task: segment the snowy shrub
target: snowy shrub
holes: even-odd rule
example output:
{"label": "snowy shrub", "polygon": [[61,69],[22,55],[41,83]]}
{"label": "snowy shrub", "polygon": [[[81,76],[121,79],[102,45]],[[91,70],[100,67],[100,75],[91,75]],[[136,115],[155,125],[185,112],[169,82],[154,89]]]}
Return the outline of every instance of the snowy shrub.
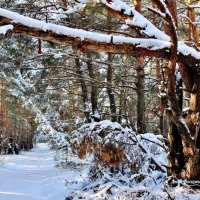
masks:
{"label": "snowy shrub", "polygon": [[103,166],[118,167],[123,167],[123,169],[128,169],[132,171],[138,171],[142,168],[146,167],[146,173],[151,168],[160,170],[165,172],[165,168],[161,165],[166,162],[166,149],[162,135],[147,134],[143,135],[138,135],[130,129],[124,128],[118,123],[105,120],[106,121],[96,122],[84,125],[80,128],[73,132],[71,142],[72,148],[75,153],[81,158],[83,158],[89,153],[93,154],[95,163],[97,163]]}
{"label": "snowy shrub", "polygon": [[125,159],[124,148],[123,137],[125,133],[123,128],[117,123],[112,123],[108,121],[104,121],[100,122],[96,122],[89,124],[84,125],[76,131],[73,133],[72,140],[72,148],[77,154],[80,158],[84,158],[85,157],[87,153],[93,153],[94,155],[95,160],[96,164],[98,162],[103,165],[107,165],[109,164],[113,166],[116,166],[120,164]]}
{"label": "snowy shrub", "polygon": [[150,133],[138,135],[130,129],[124,128],[119,124],[108,121],[103,121],[99,122],[96,122],[84,125],[77,130],[73,132],[71,142],[72,150],[81,158],[86,158],[90,153],[93,158],[93,162],[91,162],[88,178],[81,182],[70,182],[70,186],[72,183],[74,189],[67,193],[66,200],[87,199],[87,200],[98,199],[125,199],[168,199],[168,195],[164,186],[166,178],[166,169],[165,167],[167,160],[166,148],[163,136]]}

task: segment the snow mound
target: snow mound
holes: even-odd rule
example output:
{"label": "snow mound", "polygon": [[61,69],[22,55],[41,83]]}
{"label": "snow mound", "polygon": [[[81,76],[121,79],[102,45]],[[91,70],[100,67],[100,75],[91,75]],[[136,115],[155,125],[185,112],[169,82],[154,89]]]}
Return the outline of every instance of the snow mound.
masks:
{"label": "snow mound", "polygon": [[167,165],[167,157],[166,148],[163,136],[150,133],[138,135],[129,128],[124,128],[119,124],[115,122],[115,123],[105,120],[106,121],[96,122],[84,125],[77,130],[73,132],[71,142],[72,148],[77,155],[82,158],[86,158],[89,154],[93,156],[93,161],[91,161],[88,177],[80,182],[76,181],[66,183],[67,188],[72,187],[73,189],[67,191],[66,200],[85,199],[144,199],[148,196],[151,199],[167,199],[168,195],[164,188],[164,184],[167,177],[165,165]]}
{"label": "snow mound", "polygon": [[[124,128],[119,124],[115,122],[114,123],[106,120],[99,122],[95,122],[84,125],[77,130],[72,133],[72,137],[71,144],[72,148],[77,155],[81,158],[85,158],[87,154],[94,154],[94,161],[104,166],[110,165],[116,167],[121,165],[126,166],[130,166],[127,168],[132,168],[132,164],[135,166],[136,161],[138,170],[144,162],[149,170],[150,165],[154,165],[157,169],[163,172],[166,172],[166,170],[163,166],[167,162],[166,152],[166,148],[163,136],[149,133],[142,135],[138,135],[130,129]],[[139,162],[141,164],[138,166]]]}

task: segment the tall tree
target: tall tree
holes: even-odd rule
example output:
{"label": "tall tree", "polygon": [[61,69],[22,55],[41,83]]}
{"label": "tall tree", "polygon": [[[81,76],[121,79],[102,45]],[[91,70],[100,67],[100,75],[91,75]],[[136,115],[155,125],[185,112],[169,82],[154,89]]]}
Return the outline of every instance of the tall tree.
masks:
{"label": "tall tree", "polygon": [[[137,79],[136,84],[137,102],[137,132],[140,133],[144,133],[145,131],[145,101],[144,88],[145,90],[144,83],[145,78],[144,63],[144,59],[143,55],[138,55],[140,56],[136,57],[136,65]],[[135,10],[141,13],[141,0],[134,0]],[[142,37],[140,36],[142,35],[138,34],[139,37]]]}
{"label": "tall tree", "polygon": [[96,77],[96,72],[94,71],[94,67],[91,61],[92,58],[90,50],[88,53],[87,51],[87,58],[90,59],[86,61],[88,69],[89,77],[90,77],[91,93],[91,98],[92,112],[92,116],[91,116],[94,120],[95,121],[100,121],[100,114],[98,108],[98,89],[96,81],[95,83]]}

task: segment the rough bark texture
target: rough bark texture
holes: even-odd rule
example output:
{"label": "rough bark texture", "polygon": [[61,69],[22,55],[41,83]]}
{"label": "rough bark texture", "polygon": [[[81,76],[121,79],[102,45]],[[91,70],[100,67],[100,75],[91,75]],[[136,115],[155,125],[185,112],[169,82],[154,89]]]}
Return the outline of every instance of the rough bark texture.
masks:
{"label": "rough bark texture", "polygon": [[[164,93],[163,92],[164,87],[162,85],[163,81],[163,77],[161,67],[161,65],[159,60],[156,60],[156,74],[158,82],[158,88],[160,93]],[[161,134],[165,134],[168,132],[165,129],[164,124],[164,120],[166,120],[166,116],[164,114],[164,107],[161,101],[160,102],[160,112],[159,117],[160,121],[159,124],[160,132]]]}
{"label": "rough bark texture", "polygon": [[[93,113],[92,117],[96,122],[100,121],[100,115],[98,109],[98,89],[97,84],[95,80],[96,80],[96,76],[94,70],[93,64],[89,61],[85,62],[87,63],[88,71],[90,79],[91,91],[91,96],[92,112]],[[89,51],[87,54],[87,58],[91,59],[91,54]]]}
{"label": "rough bark texture", "polygon": [[[185,156],[186,164],[186,168],[185,177],[191,179],[200,180],[200,156],[199,152],[200,146],[200,133],[199,129],[200,123],[199,125],[200,119],[199,121],[200,105],[200,74],[198,73],[190,73],[192,72],[188,73],[192,83],[190,86],[191,95],[190,102],[190,109],[188,114],[186,118],[186,120],[188,127],[189,127],[191,136],[194,137],[195,142],[193,145],[193,149],[192,154],[189,158],[189,156]],[[188,28],[189,38],[192,42],[194,42],[195,46],[198,46],[198,31],[196,25],[190,22],[195,22],[195,12],[194,8],[190,7],[188,7],[188,17],[190,21]],[[190,6],[192,4],[192,0],[187,0],[187,2]]]}
{"label": "rough bark texture", "polygon": [[144,133],[145,131],[145,102],[144,85],[144,78],[145,74],[144,69],[144,58],[142,57],[138,57],[136,61],[137,69],[136,68],[137,74],[137,81],[136,85],[137,87],[136,91],[137,95],[137,132],[140,133]]}
{"label": "rough bark texture", "polygon": [[[137,77],[136,84],[137,102],[137,132],[140,133],[144,133],[145,131],[145,103],[144,80],[145,76],[144,65],[144,57],[140,55],[141,56],[136,57],[136,69]],[[139,12],[141,12],[141,0],[134,0],[135,9]],[[138,34],[139,37],[141,37],[141,34]]]}
{"label": "rough bark texture", "polygon": [[189,6],[188,5],[187,16],[189,20],[188,23],[188,37],[189,41],[193,41],[196,46],[198,46],[198,28],[197,24],[194,23],[196,20],[195,8],[191,6],[193,1],[194,0],[189,0],[185,1],[187,2]]}
{"label": "rough bark texture", "polygon": [[81,69],[81,66],[79,58],[75,58],[75,61],[76,73],[79,79],[81,85],[82,93],[81,95],[83,100],[83,111],[85,115],[86,119],[87,124],[88,123],[91,122],[90,110],[89,109],[88,94],[87,88],[84,78],[83,73]]}
{"label": "rough bark texture", "polygon": [[[186,122],[183,118],[182,105],[182,93],[180,89],[181,82],[176,82],[175,70],[177,63],[177,41],[176,30],[175,26],[177,23],[177,18],[176,11],[172,10],[176,9],[175,2],[171,1],[172,0],[165,1],[167,6],[165,8],[161,2],[153,0],[154,4],[163,12],[168,13],[164,10],[167,8],[172,15],[167,14],[165,20],[167,24],[165,28],[166,33],[170,36],[172,44],[171,53],[166,72],[167,85],[166,83],[167,92],[165,105],[166,109],[166,113],[168,114],[170,121],[170,130],[168,135],[169,143],[169,174],[176,174],[178,177],[196,180],[200,180],[200,156],[198,151],[199,139],[199,119],[197,113],[199,112],[200,88],[200,78],[198,73],[195,74],[188,70],[187,71],[188,67],[182,63],[180,65],[180,70],[183,79],[186,86],[191,92],[190,109],[189,113],[186,118]],[[194,136],[195,142],[193,140],[191,136]]]}
{"label": "rough bark texture", "polygon": [[[168,134],[169,146],[169,153],[168,157],[169,161],[169,168],[168,170],[169,174],[176,174],[181,175],[182,171],[185,164],[183,149],[182,138],[181,134],[186,131],[183,126],[184,126],[180,120],[181,116],[182,107],[181,103],[182,99],[180,101],[178,98],[179,89],[176,81],[176,77],[175,73],[177,62],[177,37],[176,33],[177,19],[175,2],[170,0],[166,1],[166,7],[160,1],[156,1],[152,0],[152,1],[162,12],[166,13],[166,15],[164,29],[165,31],[170,37],[172,45],[171,51],[171,55],[167,65],[165,79],[166,77],[166,99],[167,103],[165,104],[165,108],[168,109],[166,113],[168,114],[169,120],[169,130]],[[167,13],[171,13],[171,15],[167,14]],[[183,133],[186,134],[188,133]]]}
{"label": "rough bark texture", "polygon": [[112,64],[111,64],[113,59],[112,58],[112,54],[108,54],[108,63],[109,61],[107,72],[107,93],[109,98],[110,104],[111,120],[113,122],[117,121],[116,110],[116,106],[115,99],[112,89],[112,85],[113,69]]}

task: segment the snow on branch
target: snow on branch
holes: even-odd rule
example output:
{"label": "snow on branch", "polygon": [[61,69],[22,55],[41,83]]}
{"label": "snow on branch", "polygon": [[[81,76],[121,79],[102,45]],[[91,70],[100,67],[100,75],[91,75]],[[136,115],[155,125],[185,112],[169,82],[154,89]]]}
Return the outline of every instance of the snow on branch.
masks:
{"label": "snow on branch", "polygon": [[61,19],[68,18],[70,14],[73,14],[82,10],[83,10],[88,2],[84,0],[79,0],[79,1],[74,3],[76,4],[72,6],[71,4],[71,6],[67,4],[67,5],[64,6],[64,11],[60,12],[62,13],[57,14],[56,19],[56,21],[59,21]]}
{"label": "snow on branch", "polygon": [[[108,3],[108,1],[106,0],[101,0],[102,4],[104,4],[108,8],[120,13],[120,15],[126,15],[127,17],[127,19],[125,21],[126,24],[136,28],[139,28],[141,34],[149,37],[150,38],[154,38],[159,39],[165,41],[170,41],[170,37],[160,30],[155,26],[147,19],[142,15],[134,9],[135,8],[131,6],[124,2],[120,0],[112,0],[114,1]],[[179,41],[178,44],[178,54],[180,53],[185,56],[186,56],[190,55],[196,59],[200,59],[200,53],[193,48],[188,46],[181,41]]]}
{"label": "snow on branch", "polygon": [[114,0],[111,2],[109,4],[107,0],[101,0],[101,2],[109,8],[115,11],[117,11],[124,14],[128,17],[125,21],[127,25],[130,25],[141,29],[140,33],[144,35],[144,34],[152,38],[152,37],[158,39],[166,41],[170,41],[170,37],[156,27],[147,19],[141,14],[134,9],[134,7],[132,7],[126,3],[120,0]]}
{"label": "snow on branch", "polygon": [[1,34],[5,35],[9,30],[13,30],[13,25],[3,25],[5,26],[1,26],[0,29],[0,34]]}
{"label": "snow on branch", "polygon": [[13,12],[0,8],[0,16],[2,16],[8,19],[13,20],[13,25],[18,24],[18,23],[24,26],[37,29],[46,32],[50,31],[59,35],[62,35],[67,36],[71,38],[78,38],[82,41],[86,39],[98,42],[100,42],[118,44],[131,44],[137,47],[148,48],[146,49],[155,50],[166,48],[170,48],[170,43],[168,42],[155,39],[146,39],[134,38],[119,36],[115,36],[87,31],[80,29],[70,28],[68,27],[45,22],[20,15],[20,14]]}
{"label": "snow on branch", "polygon": [[[169,36],[168,36],[158,29],[148,20],[132,8],[126,7],[126,4],[120,4],[120,0],[115,0],[110,4],[103,0],[101,1],[107,5],[111,5],[112,9],[130,9],[124,12],[130,14],[131,11],[134,16],[132,20],[129,17],[130,22],[133,26],[137,27],[141,27],[143,33],[151,38],[135,38],[105,34],[87,31],[80,29],[72,28],[51,23],[47,23],[43,21],[24,16],[17,13],[0,8],[0,26],[11,24],[14,28],[13,27],[13,32],[17,34],[21,34],[30,36],[57,43],[64,44],[75,45],[84,51],[87,51],[87,49],[92,49],[96,51],[105,52],[115,53],[130,54],[136,56],[139,54],[142,54],[146,56],[153,56],[161,58],[169,58],[171,44],[169,41]],[[182,42],[178,42],[178,59],[185,64],[191,66],[195,66],[194,70],[197,70],[195,65],[199,65],[200,53],[193,48],[186,45]],[[157,38],[153,40],[152,37]],[[116,6],[119,4],[121,6]]]}
{"label": "snow on branch", "polygon": [[84,8],[87,2],[84,0],[79,1],[74,7],[70,7],[67,9],[68,10],[63,13],[65,14],[71,14],[76,12]]}

